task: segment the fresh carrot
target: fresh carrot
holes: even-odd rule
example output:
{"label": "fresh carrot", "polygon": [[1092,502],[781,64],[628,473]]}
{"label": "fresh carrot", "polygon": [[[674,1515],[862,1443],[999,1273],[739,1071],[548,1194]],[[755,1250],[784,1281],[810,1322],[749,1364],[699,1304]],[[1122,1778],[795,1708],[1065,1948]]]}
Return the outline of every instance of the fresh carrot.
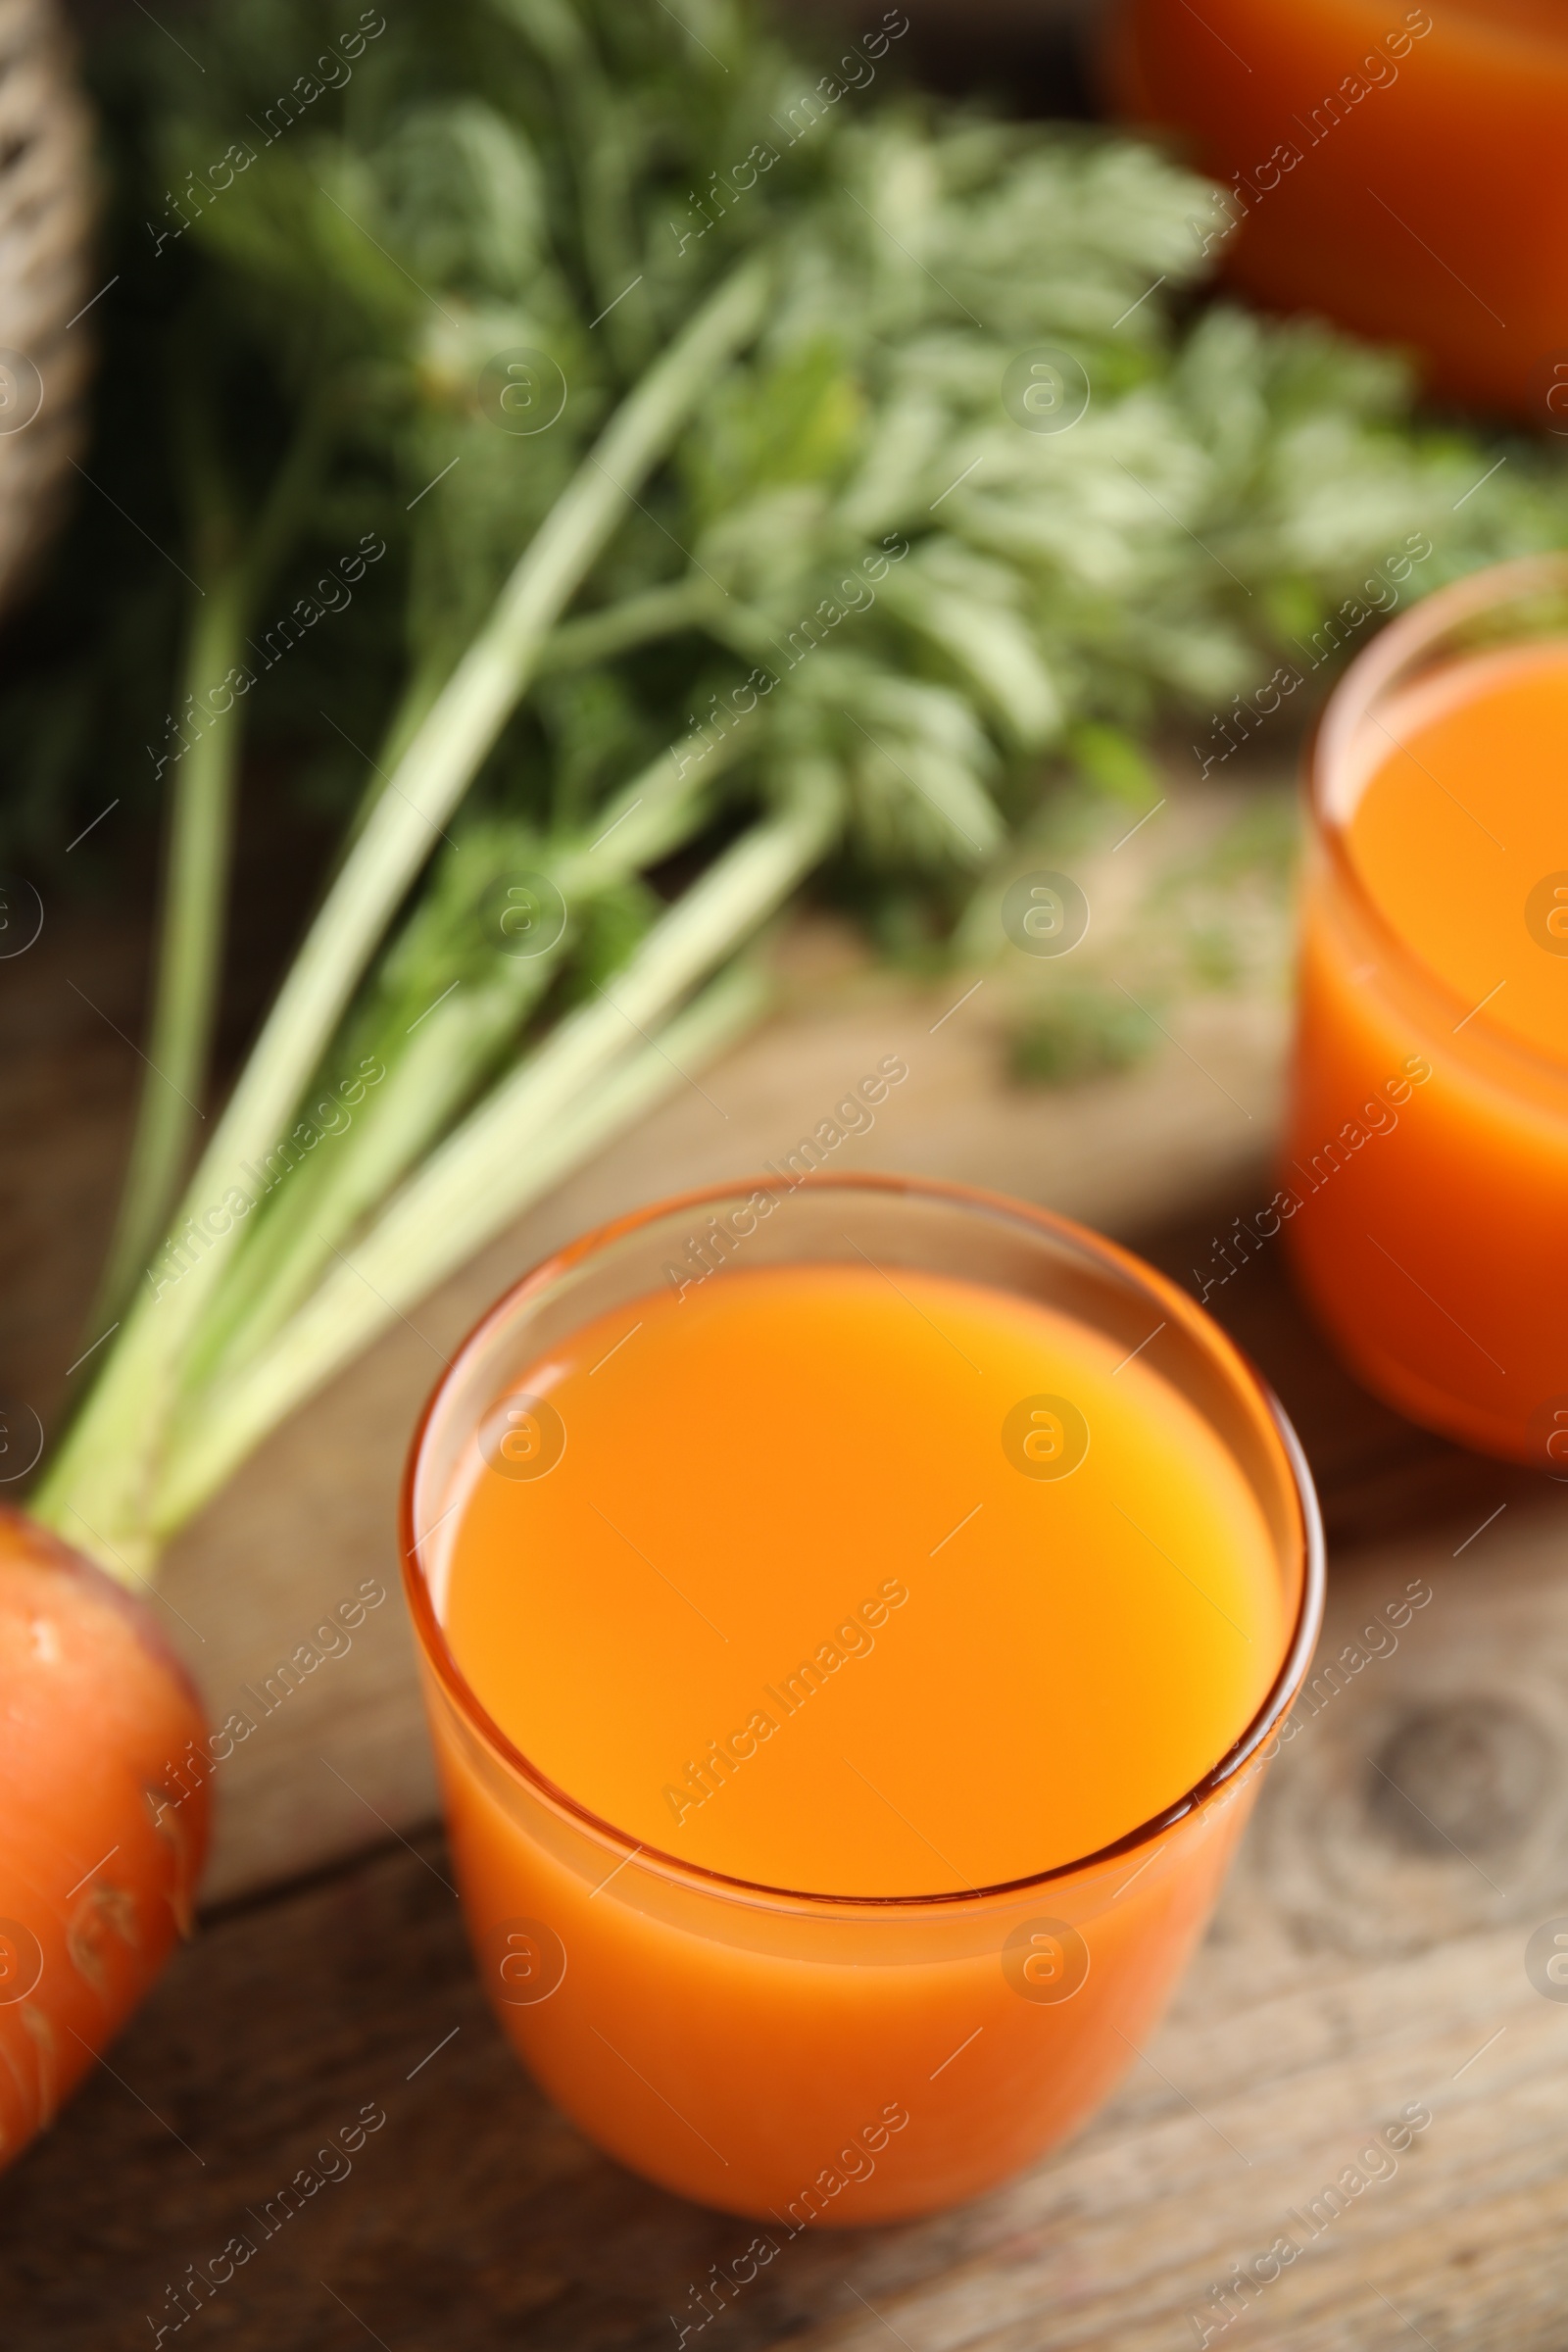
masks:
{"label": "fresh carrot", "polygon": [[206,1743],[198,1693],[143,1603],[22,1513],[0,1505],[0,1884],[9,1917],[0,1917],[0,2163],[11,2159],[53,2115],[145,1993],[179,1936],[190,1933],[192,1897],[207,1844],[206,1782],[169,1780],[193,1740]]}

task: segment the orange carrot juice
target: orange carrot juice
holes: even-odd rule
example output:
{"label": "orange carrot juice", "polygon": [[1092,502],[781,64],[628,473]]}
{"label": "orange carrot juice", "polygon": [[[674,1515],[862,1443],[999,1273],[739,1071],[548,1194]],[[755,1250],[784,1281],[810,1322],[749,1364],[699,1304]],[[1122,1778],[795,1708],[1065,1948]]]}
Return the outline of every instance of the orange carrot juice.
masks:
{"label": "orange carrot juice", "polygon": [[1242,225],[1224,249],[1227,271],[1251,294],[1289,311],[1313,311],[1380,340],[1414,347],[1438,390],[1522,414],[1557,431],[1568,426],[1568,194],[1557,161],[1568,132],[1568,22],[1557,0],[1441,0],[1441,7],[1405,7],[1402,0],[1121,0],[1106,47],[1112,95],[1126,118],[1183,132],[1197,166],[1223,183]]}
{"label": "orange carrot juice", "polygon": [[[1140,1298],[1133,1335],[955,1266],[911,1262],[888,1229],[859,1242],[862,1194],[781,1262],[776,1240],[806,1200],[748,1195],[734,1250],[700,1280],[693,1260],[524,1345],[428,1495],[422,1592],[449,1826],[475,1946],[501,2019],[544,2086],[606,2149],[674,2189],[794,2230],[816,2220],[854,2226],[972,2194],[1070,2126],[1126,2065],[1201,1922],[1244,1807],[1189,1798],[1245,1740],[1277,1689],[1304,1605],[1300,1556],[1281,1571],[1281,1495],[1184,1380],[1169,1319]],[[1250,1398],[1251,1451],[1268,1457],[1267,1407]]]}
{"label": "orange carrot juice", "polygon": [[1444,0],[1430,9],[1391,0],[1125,0],[1112,14],[1107,55],[1111,94],[1124,117],[1183,133],[1193,162],[1226,187],[1241,226],[1224,247],[1227,270],[1245,289],[1279,308],[1322,314],[1374,338],[1414,347],[1437,389],[1528,415],[1553,430],[1568,429],[1568,192],[1559,160],[1568,130],[1568,18],[1558,0]]}
{"label": "orange carrot juice", "polygon": [[1414,1417],[1466,1442],[1564,1475],[1568,1463],[1568,562],[1550,559],[1506,566],[1446,592],[1389,630],[1347,676],[1328,711],[1315,754],[1316,845],[1305,896],[1299,1035],[1282,1207],[1294,1256],[1318,1310],[1368,1381]]}

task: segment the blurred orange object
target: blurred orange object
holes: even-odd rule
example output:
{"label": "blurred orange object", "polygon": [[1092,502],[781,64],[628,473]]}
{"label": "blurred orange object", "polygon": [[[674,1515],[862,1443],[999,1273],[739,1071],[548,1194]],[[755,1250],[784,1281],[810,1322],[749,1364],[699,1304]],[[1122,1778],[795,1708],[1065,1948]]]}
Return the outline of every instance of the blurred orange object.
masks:
{"label": "blurred orange object", "polygon": [[[1568,13],[1557,0],[1447,0],[1435,12],[1387,0],[1124,0],[1114,13],[1102,62],[1111,105],[1124,120],[1183,134],[1190,160],[1233,192],[1240,228],[1225,246],[1228,274],[1250,295],[1278,310],[1310,312],[1416,352],[1431,389],[1568,431],[1568,182],[1561,166],[1568,135]],[[1219,206],[1200,239],[1223,229]]]}

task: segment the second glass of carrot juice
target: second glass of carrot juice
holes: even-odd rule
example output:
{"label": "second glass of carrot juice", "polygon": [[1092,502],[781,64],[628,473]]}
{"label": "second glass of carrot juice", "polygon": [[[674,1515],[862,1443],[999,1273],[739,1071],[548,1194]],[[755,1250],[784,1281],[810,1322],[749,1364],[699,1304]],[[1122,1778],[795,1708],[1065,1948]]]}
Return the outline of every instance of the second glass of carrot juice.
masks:
{"label": "second glass of carrot juice", "polygon": [[1562,431],[1568,422],[1568,189],[1559,164],[1568,119],[1568,24],[1559,0],[1444,0],[1432,9],[1398,0],[1119,0],[1099,14],[1106,93],[1126,120],[1179,133],[1192,163],[1225,185],[1227,201],[1194,223],[1204,252],[1223,253],[1233,282],[1272,308],[1326,317],[1379,341],[1415,349],[1433,389]]}
{"label": "second glass of carrot juice", "polygon": [[1303,899],[1298,1028],[1286,1151],[1274,1210],[1312,1304],[1366,1383],[1416,1419],[1465,1443],[1568,1477],[1568,556],[1507,564],[1458,581],[1390,625],[1349,668],[1328,704],[1311,752],[1310,842]]}
{"label": "second glass of carrot juice", "polygon": [[956,1188],[890,1177],[779,1179],[656,1205],[573,1244],[522,1281],[467,1340],[425,1414],[405,1489],[405,1556],[454,1855],[480,1972],[504,2028],[547,2092],[607,2151],[674,2191],[762,2221],[771,2243],[809,2225],[860,2226],[936,2208],[985,2190],[1075,2127],[1133,2059],[1203,1927],[1276,1731],[1309,1659],[1321,1605],[1322,1546],[1309,1481],[1290,1428],[1248,1365],[1194,1302],[1121,1250],[1044,1211]]}

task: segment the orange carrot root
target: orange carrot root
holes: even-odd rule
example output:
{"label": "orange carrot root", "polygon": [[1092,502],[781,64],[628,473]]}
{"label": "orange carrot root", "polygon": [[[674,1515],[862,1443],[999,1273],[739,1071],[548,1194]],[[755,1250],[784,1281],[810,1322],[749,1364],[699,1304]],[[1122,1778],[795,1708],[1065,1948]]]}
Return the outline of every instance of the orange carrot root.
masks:
{"label": "orange carrot root", "polygon": [[11,2162],[53,2116],[154,1982],[178,1936],[189,1934],[193,1894],[206,1849],[209,1806],[205,1781],[174,1777],[190,1740],[205,1748],[205,1725],[197,1692],[146,1608],[86,1560],[18,1511],[0,1504],[0,2165]]}

